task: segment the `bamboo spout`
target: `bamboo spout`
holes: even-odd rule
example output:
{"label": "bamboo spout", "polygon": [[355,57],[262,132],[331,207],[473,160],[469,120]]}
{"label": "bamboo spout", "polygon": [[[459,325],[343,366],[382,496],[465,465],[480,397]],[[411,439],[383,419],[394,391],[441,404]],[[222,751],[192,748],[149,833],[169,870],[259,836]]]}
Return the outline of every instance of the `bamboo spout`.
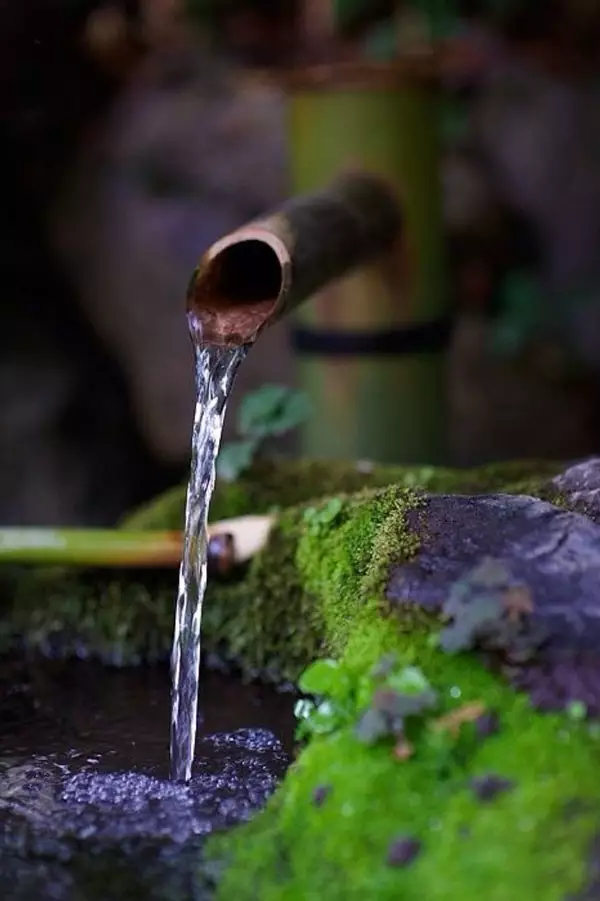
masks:
{"label": "bamboo spout", "polygon": [[198,343],[233,346],[253,343],[261,331],[332,281],[365,264],[389,253],[394,247],[400,235],[401,211],[393,191],[382,178],[368,173],[354,172],[339,177],[322,191],[290,200],[274,213],[247,225],[222,238],[209,248],[193,275],[188,292],[187,304],[191,331]]}

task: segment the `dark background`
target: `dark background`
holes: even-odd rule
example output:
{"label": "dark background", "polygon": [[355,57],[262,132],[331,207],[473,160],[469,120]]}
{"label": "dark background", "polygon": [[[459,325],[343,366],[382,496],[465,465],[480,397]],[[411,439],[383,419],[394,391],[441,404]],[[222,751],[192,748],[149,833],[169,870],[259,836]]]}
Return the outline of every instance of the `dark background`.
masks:
{"label": "dark background", "polygon": [[[282,67],[315,51],[292,3],[179,3],[174,0],[102,3],[91,0],[4,0],[0,5],[1,178],[0,247],[2,314],[0,365],[0,522],[6,524],[106,524],[143,499],[186,477],[193,398],[192,363],[183,310],[185,288],[197,256],[218,236],[286,196],[286,154],[282,95],[255,82],[252,69]],[[450,261],[448,288],[458,316],[449,365],[451,462],[461,465],[512,457],[576,457],[600,450],[600,114],[598,83],[599,12],[582,0],[494,4],[471,2],[456,3],[442,36],[448,49],[445,87],[449,101],[442,177]],[[268,380],[294,384],[294,365],[282,324],[263,339],[263,352],[250,355],[233,398]],[[349,4],[334,48],[350,57],[386,28],[391,3]],[[537,308],[511,292],[510,274],[532,273],[538,288]]]}

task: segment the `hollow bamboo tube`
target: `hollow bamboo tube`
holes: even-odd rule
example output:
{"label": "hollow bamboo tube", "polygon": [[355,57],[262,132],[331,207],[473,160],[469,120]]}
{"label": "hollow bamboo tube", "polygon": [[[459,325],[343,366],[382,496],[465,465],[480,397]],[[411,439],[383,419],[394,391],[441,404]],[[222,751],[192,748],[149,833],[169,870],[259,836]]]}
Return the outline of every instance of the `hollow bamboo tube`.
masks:
{"label": "hollow bamboo tube", "polygon": [[314,414],[302,431],[302,450],[308,456],[320,458],[362,458],[401,463],[442,463],[445,459],[444,345],[448,334],[439,171],[438,100],[430,65],[425,58],[395,68],[379,65],[321,67],[295,76],[289,90],[289,136],[293,191],[301,194],[317,190],[348,164],[380,176],[395,190],[403,211],[403,238],[371,263],[319,291],[312,300],[294,313],[301,385],[311,398]]}
{"label": "hollow bamboo tube", "polygon": [[191,329],[199,343],[229,346],[253,343],[264,328],[316,293],[326,284],[366,262],[387,254],[397,241],[401,227],[401,212],[396,198],[385,180],[375,175],[359,171],[347,171],[316,192],[290,200],[278,211],[226,235],[209,248],[194,273],[188,291],[187,303]]}
{"label": "hollow bamboo tube", "polygon": [[[137,531],[109,529],[0,528],[0,563],[14,563],[32,565],[51,565],[84,567],[163,568],[178,566],[181,559],[183,538],[181,532]],[[233,567],[250,559],[263,548],[266,543],[275,518],[268,515],[250,515],[210,524],[208,528],[209,550],[209,566],[216,572],[224,573]]]}

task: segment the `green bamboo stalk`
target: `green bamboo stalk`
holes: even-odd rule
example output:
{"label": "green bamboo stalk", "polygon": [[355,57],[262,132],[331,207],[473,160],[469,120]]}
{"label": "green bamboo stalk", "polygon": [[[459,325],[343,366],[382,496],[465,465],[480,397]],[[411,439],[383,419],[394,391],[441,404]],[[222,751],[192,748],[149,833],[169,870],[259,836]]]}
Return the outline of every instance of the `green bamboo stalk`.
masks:
{"label": "green bamboo stalk", "polygon": [[[295,312],[295,322],[305,330],[347,333],[379,331],[445,318],[447,311],[439,165],[438,93],[426,65],[419,74],[400,64],[393,67],[366,64],[354,68],[341,66],[295,74],[291,83],[289,106],[289,133],[293,192],[304,193],[319,189],[347,166],[383,176],[398,194],[404,215],[404,238],[394,253],[327,288]],[[445,462],[444,354],[438,351],[413,355],[374,354],[336,356],[313,352],[299,355],[299,376],[315,412],[302,433],[302,449],[306,456],[324,458],[364,458],[401,464]]]}
{"label": "green bamboo stalk", "polygon": [[[138,529],[8,528],[0,528],[0,564],[57,565],[62,567],[157,568],[177,567],[181,561],[183,534],[180,530],[156,531]],[[274,520],[272,515],[245,515],[208,524],[208,557],[209,573],[226,574],[234,567],[248,561],[266,545]]]}
{"label": "green bamboo stalk", "polygon": [[144,568],[177,566],[181,558],[182,538],[180,532],[138,532],[109,529],[1,528],[0,533],[0,563],[11,563],[45,565],[104,567],[139,567]]}

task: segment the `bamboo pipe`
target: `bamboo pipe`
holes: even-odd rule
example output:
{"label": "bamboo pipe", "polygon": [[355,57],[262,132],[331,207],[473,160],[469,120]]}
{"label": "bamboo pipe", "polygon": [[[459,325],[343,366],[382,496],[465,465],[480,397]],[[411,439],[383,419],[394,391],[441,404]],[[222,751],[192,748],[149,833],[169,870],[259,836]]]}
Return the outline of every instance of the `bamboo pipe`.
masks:
{"label": "bamboo pipe", "polygon": [[309,195],[290,200],[278,211],[243,227],[224,237],[210,247],[192,276],[187,298],[188,316],[192,333],[198,343],[228,346],[252,344],[262,330],[331,282],[369,262],[387,255],[398,244],[401,228],[401,212],[396,196],[384,179],[366,172],[350,171],[335,178],[329,186]]}
{"label": "bamboo pipe", "polygon": [[[94,567],[161,568],[178,566],[181,560],[183,537],[180,531],[133,531],[112,529],[2,528],[0,532],[0,563]],[[249,515],[210,524],[208,528],[208,551],[209,569],[218,574],[226,574],[235,566],[247,562],[266,545],[275,517],[266,515]]]}
{"label": "bamboo pipe", "polygon": [[401,204],[403,217],[402,238],[396,252],[362,267],[317,292],[311,303],[298,308],[291,318],[301,386],[311,400],[313,414],[301,431],[301,451],[307,457],[370,459],[385,463],[442,465],[446,460],[446,416],[445,363],[450,330],[440,183],[439,96],[437,85],[440,61],[435,53],[401,57],[393,63],[338,63],[301,69],[288,77],[289,138],[292,190],[301,195],[318,189],[344,166],[355,165],[383,178]]}

